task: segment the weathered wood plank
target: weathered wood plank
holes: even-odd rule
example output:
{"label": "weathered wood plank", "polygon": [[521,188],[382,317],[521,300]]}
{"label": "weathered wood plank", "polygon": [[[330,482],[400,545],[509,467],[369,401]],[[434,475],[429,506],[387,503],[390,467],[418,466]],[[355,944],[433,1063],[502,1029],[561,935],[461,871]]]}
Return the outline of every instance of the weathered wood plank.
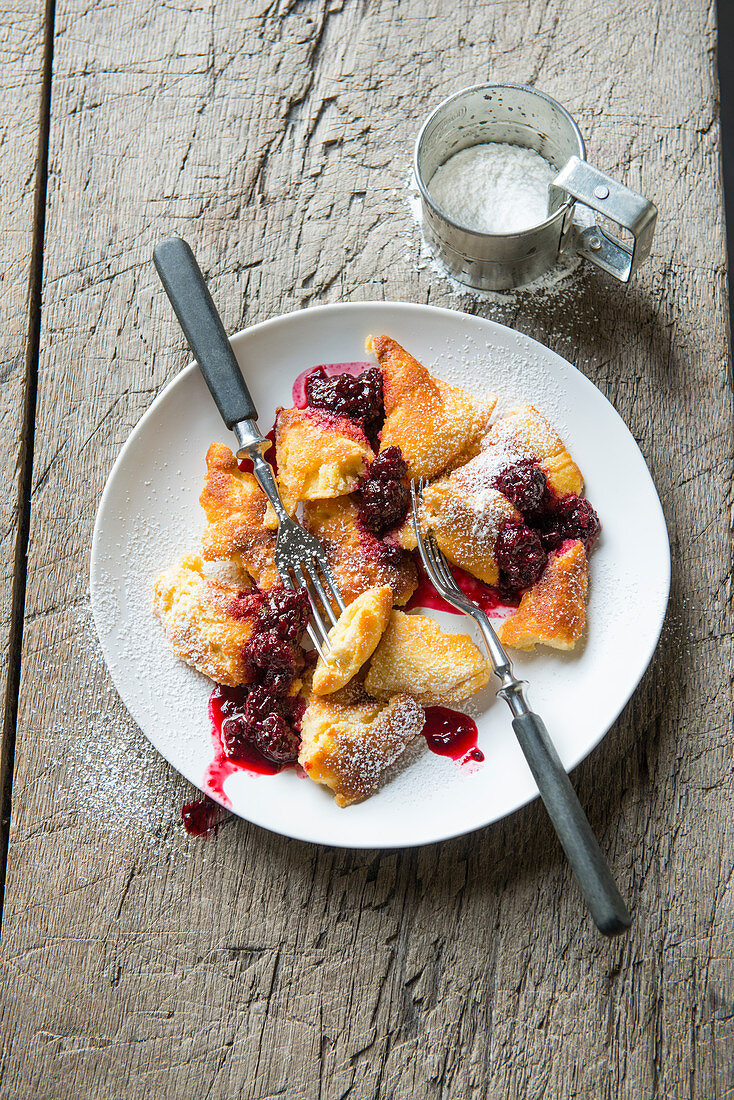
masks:
{"label": "weathered wood plank", "polygon": [[18,684],[25,567],[24,554],[28,523],[27,491],[33,447],[32,430],[38,336],[41,244],[38,231],[43,209],[45,158],[39,124],[44,104],[44,28],[43,5],[35,0],[10,0],[0,11],[0,80],[4,111],[0,127],[0,311],[0,379],[3,389],[0,413],[0,465],[4,488],[0,505],[0,696],[5,706],[0,745],[0,892],[2,888],[7,840],[15,731],[15,708]]}
{"label": "weathered wood plank", "polygon": [[[380,1097],[726,1097],[734,1085],[731,724],[730,542],[724,519],[731,487],[732,440],[712,17],[701,0],[684,6],[567,2],[421,3],[194,3],[181,7],[62,2],[57,9],[48,240],[28,602],[13,822],[2,946],[4,1056],[0,1093],[15,1097]],[[190,842],[175,823],[185,788],[124,717],[93,644],[86,600],[87,553],[97,499],[113,457],[151,397],[188,358],[148,261],[156,238],[184,231],[204,263],[229,329],[314,301],[385,297],[437,302],[506,320],[569,356],[607,393],[630,424],[654,472],[670,526],[674,563],[673,600],[663,643],[638,693],[615,728],[574,779],[637,917],[624,941],[604,943],[591,932],[543,811],[535,805],[479,835],[408,853],[344,853],[304,846],[232,821],[212,843]],[[629,291],[580,271],[561,294],[484,303],[456,292],[417,260],[415,233],[403,198],[413,136],[422,117],[441,96],[488,73],[500,79],[532,80],[570,106],[588,135],[591,158],[659,199],[662,216],[654,260]]]}

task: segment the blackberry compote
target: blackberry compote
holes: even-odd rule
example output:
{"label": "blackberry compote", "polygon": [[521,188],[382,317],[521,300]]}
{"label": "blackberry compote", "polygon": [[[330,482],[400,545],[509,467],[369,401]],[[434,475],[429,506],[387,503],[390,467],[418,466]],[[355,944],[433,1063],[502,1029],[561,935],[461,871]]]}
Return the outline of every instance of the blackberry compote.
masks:
{"label": "blackberry compote", "polygon": [[406,483],[407,467],[399,447],[389,447],[374,459],[359,487],[360,498],[358,508],[359,521],[368,532],[378,538],[404,521],[410,504],[410,491]]}
{"label": "blackberry compote", "polygon": [[588,555],[601,528],[598,515],[588,500],[572,494],[561,498],[556,498],[549,509],[538,516],[536,522],[544,548],[549,552],[560,549],[566,540],[582,540]]}
{"label": "blackberry compote", "polygon": [[253,752],[278,768],[296,762],[300,743],[298,731],[303,710],[302,699],[290,694],[294,679],[303,666],[303,656],[299,647],[299,640],[308,622],[309,606],[307,592],[279,587],[259,595],[261,601],[252,635],[245,648],[245,660],[252,682],[251,687],[226,688],[221,686],[215,689],[222,718],[220,729],[225,756],[232,761],[246,765],[253,763]]}
{"label": "blackberry compote", "polygon": [[204,838],[216,833],[222,821],[223,815],[222,807],[207,796],[187,803],[182,806],[181,815],[184,828],[189,835],[200,838]]}
{"label": "blackberry compote", "polygon": [[360,423],[365,434],[371,442],[375,441],[384,417],[382,374],[378,368],[371,367],[356,376],[348,373],[330,375],[320,366],[306,380],[306,397],[310,408],[327,410],[339,416],[350,418]]}
{"label": "blackberry compote", "polygon": [[267,761],[280,766],[296,763],[300,742],[298,734],[290,725],[283,715],[274,709],[282,702],[271,697],[265,703],[265,714],[253,715],[246,703],[245,713],[225,720],[222,725],[222,737],[225,753],[233,761],[246,764],[250,762],[253,746]]}
{"label": "blackberry compote", "polygon": [[275,631],[279,637],[293,644],[297,644],[307,625],[310,613],[308,598],[304,591],[280,587],[276,587],[268,591],[259,613],[259,628],[265,631]]}
{"label": "blackberry compote", "polygon": [[534,513],[541,507],[547,484],[546,475],[534,459],[522,459],[503,470],[493,480],[492,487],[503,494],[522,513]]}
{"label": "blackberry compote", "polygon": [[495,545],[495,556],[501,571],[500,588],[515,593],[531,586],[539,580],[547,561],[547,555],[538,533],[530,528],[521,520],[510,519],[504,524],[499,533]]}

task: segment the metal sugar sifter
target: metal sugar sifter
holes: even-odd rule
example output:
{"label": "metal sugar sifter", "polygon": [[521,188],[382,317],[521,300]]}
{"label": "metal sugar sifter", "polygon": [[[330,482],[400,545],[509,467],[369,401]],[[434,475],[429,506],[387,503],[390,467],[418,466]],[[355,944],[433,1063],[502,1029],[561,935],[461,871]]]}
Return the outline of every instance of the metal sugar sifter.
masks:
{"label": "metal sugar sifter", "polygon": [[[586,162],[585,143],[576,123],[563,106],[549,96],[530,87],[511,84],[486,84],[465,88],[442,102],[431,114],[420,131],[416,144],[414,170],[422,198],[424,234],[452,275],[460,281],[480,289],[505,290],[533,281],[554,265],[561,252],[574,252],[625,283],[649,254],[657,216],[656,205]],[[498,234],[479,231],[453,221],[433,200],[428,187],[437,168],[462,149],[485,142],[511,143],[535,150],[559,171],[550,187],[548,216],[543,222],[518,232]],[[604,224],[578,225],[574,217],[575,204],[580,202],[604,220]],[[606,227],[614,222],[615,231]]]}

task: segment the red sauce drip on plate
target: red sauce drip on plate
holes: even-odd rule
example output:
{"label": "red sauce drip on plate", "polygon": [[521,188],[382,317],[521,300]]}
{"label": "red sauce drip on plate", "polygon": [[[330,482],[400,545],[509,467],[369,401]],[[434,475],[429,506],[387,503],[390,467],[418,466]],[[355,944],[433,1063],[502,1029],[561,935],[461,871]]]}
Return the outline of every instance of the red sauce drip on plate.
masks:
{"label": "red sauce drip on plate", "polygon": [[[503,612],[518,606],[506,603],[495,589],[487,585],[455,566],[450,567],[459,587],[472,601],[488,614],[495,612],[501,618]],[[414,556],[417,564],[419,579],[417,588],[407,604],[406,609],[425,608],[443,611],[458,615],[463,614],[441,597],[428,577],[416,552]]]}
{"label": "red sauce drip on plate", "polygon": [[[274,424],[272,429],[266,434],[266,438],[270,441],[271,446],[265,451],[265,456],[276,474],[277,474],[277,464],[275,442],[275,433],[276,429]],[[253,466],[252,461],[248,458],[243,458],[238,461],[239,471],[253,473]]]}
{"label": "red sauce drip on plate", "polygon": [[239,769],[239,765],[230,760],[225,756],[220,742],[215,744],[215,758],[207,770],[205,777],[204,784],[211,794],[226,808],[231,808],[231,802],[224,790],[224,784],[227,778]]}
{"label": "red sauce drip on plate", "polygon": [[306,393],[306,383],[309,377],[317,370],[321,369],[330,377],[347,373],[356,377],[366,370],[374,366],[372,362],[345,362],[342,363],[319,364],[311,367],[299,374],[293,385],[292,398],[295,406],[300,409],[306,408],[308,404]]}
{"label": "red sauce drip on plate", "polygon": [[196,837],[205,838],[217,832],[222,819],[222,807],[206,795],[202,798],[188,803],[182,807],[181,814],[184,827],[188,834]]}
{"label": "red sauce drip on plate", "polygon": [[426,718],[423,733],[430,750],[436,754],[448,757],[460,765],[484,762],[484,755],[477,745],[478,735],[477,725],[469,716],[442,706],[426,707]]}

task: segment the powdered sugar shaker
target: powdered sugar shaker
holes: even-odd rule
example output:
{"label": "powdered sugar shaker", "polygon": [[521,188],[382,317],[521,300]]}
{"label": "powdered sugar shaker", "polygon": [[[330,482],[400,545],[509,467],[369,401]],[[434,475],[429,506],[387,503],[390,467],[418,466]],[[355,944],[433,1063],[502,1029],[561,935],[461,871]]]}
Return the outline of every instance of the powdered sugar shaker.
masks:
{"label": "powdered sugar shaker", "polygon": [[[573,251],[624,283],[649,255],[657,216],[656,205],[587,163],[584,140],[576,123],[562,105],[549,96],[530,87],[511,84],[483,84],[464,89],[440,103],[423,125],[416,143],[414,169],[422,200],[424,234],[452,275],[460,281],[479,289],[504,290],[533,281],[554,265],[561,251]],[[431,198],[429,185],[435,170],[457,151],[485,141],[511,143],[535,150],[559,171],[550,188],[549,216],[539,224],[516,233],[492,234],[467,228],[450,219]],[[605,222],[580,226],[574,218],[575,203],[582,203]]]}

